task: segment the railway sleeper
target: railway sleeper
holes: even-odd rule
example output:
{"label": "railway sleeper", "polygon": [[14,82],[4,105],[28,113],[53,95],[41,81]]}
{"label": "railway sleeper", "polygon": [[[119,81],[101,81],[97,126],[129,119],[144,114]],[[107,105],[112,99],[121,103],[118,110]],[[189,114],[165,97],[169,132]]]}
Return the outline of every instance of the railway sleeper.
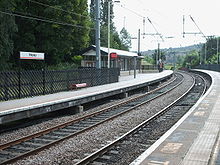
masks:
{"label": "railway sleeper", "polygon": [[27,152],[27,150],[17,149],[16,147],[16,149],[11,147],[9,148],[7,148],[2,151],[6,151],[12,153],[23,153]]}
{"label": "railway sleeper", "polygon": [[24,142],[22,143],[32,148],[37,148],[42,146],[42,144],[38,143],[33,143],[29,141]]}
{"label": "railway sleeper", "polygon": [[52,132],[51,135],[59,138],[59,139],[68,135],[69,135],[69,133],[67,134],[59,132]]}
{"label": "railway sleeper", "polygon": [[99,118],[106,118],[110,116],[112,116],[108,113],[104,114],[103,114],[96,116]]}
{"label": "railway sleeper", "polygon": [[12,152],[3,150],[3,151],[0,152],[0,158],[5,158],[3,157],[7,158],[11,158],[19,155],[21,153],[17,152]]}
{"label": "railway sleeper", "polygon": [[103,116],[98,116],[94,119],[97,120],[99,122],[108,118],[109,117]]}
{"label": "railway sleeper", "polygon": [[62,136],[66,136],[71,134],[67,132],[63,132],[62,130],[56,130],[58,131],[54,131],[53,134],[55,135]]}
{"label": "railway sleeper", "polygon": [[85,127],[89,127],[93,125],[95,123],[82,123],[82,126]]}
{"label": "railway sleeper", "polygon": [[101,121],[99,119],[91,119],[91,122],[92,120],[95,125],[98,121],[99,122]]}
{"label": "railway sleeper", "polygon": [[49,134],[51,135],[45,134],[47,135],[41,136],[41,138],[53,141],[56,140],[60,139],[60,137],[56,136]]}
{"label": "railway sleeper", "polygon": [[34,139],[33,138],[30,142],[34,143],[47,144],[51,142],[52,141],[54,140],[48,140],[37,138]]}
{"label": "railway sleeper", "polygon": [[89,120],[85,121],[82,121],[82,124],[90,124],[90,125],[95,123],[95,121]]}
{"label": "railway sleeper", "polygon": [[70,129],[62,128],[63,129],[59,130],[60,132],[67,133],[73,133],[77,131],[73,131],[75,130],[68,128]]}
{"label": "railway sleeper", "polygon": [[73,125],[65,127],[65,129],[72,130],[70,131],[77,132],[79,129],[79,127],[75,126],[76,125]]}
{"label": "railway sleeper", "polygon": [[26,146],[22,146],[18,145],[20,146],[16,146],[10,147],[16,150],[22,150],[26,152],[29,151],[33,150],[33,148]]}
{"label": "railway sleeper", "polygon": [[0,154],[0,162],[3,162],[7,159],[4,159]]}
{"label": "railway sleeper", "polygon": [[76,133],[77,132],[86,128],[86,126],[80,125],[78,126],[74,126],[73,129],[73,131],[74,129]]}
{"label": "railway sleeper", "polygon": [[107,163],[95,161],[89,164],[93,165],[106,165]]}
{"label": "railway sleeper", "polygon": [[113,149],[108,152],[108,153],[114,155],[120,154],[119,153],[119,151]]}

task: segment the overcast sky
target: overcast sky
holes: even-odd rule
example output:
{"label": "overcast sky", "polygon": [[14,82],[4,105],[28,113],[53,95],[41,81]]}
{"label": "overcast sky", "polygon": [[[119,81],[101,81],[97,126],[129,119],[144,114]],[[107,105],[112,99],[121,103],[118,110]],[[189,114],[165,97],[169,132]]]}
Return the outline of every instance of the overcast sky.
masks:
{"label": "overcast sky", "polygon": [[[157,30],[165,37],[175,37],[171,39],[165,39],[165,42],[160,41],[160,39],[156,36],[151,36],[147,35],[143,40],[143,35],[141,38],[141,50],[156,49],[159,41],[162,48],[176,47],[189,45],[201,43],[205,42],[203,35],[185,35],[185,38],[182,37],[183,27],[183,15],[185,15],[185,32],[199,32],[199,31],[188,15],[191,15],[201,30],[206,36],[213,35],[220,35],[220,0],[120,0],[120,3],[115,3],[114,8],[114,13],[115,17],[114,21],[118,31],[125,25],[125,27],[132,36],[133,37],[137,37],[138,29],[140,28],[142,33],[155,33],[155,32],[151,24],[146,19],[145,28],[143,31],[143,17],[150,18]],[[132,40],[132,50],[137,50],[137,40]]]}
{"label": "overcast sky", "polygon": [[[206,41],[202,35],[185,35],[185,38],[182,37],[183,27],[183,15],[185,15],[185,32],[194,32],[198,33],[199,31],[195,25],[190,18],[189,15],[191,15],[201,30],[206,36],[215,35],[220,36],[220,0],[120,0],[120,3],[115,3],[114,8],[114,22],[118,32],[125,26],[125,27],[131,35],[133,37],[137,37],[138,33],[138,29],[141,29],[141,33],[145,32],[150,34],[155,33],[155,31],[152,26],[147,20],[147,16],[151,20],[156,29],[164,36],[165,42],[162,42],[158,36],[152,36],[148,35],[143,37],[141,35],[141,51],[151,49],[156,49],[159,41],[162,49],[163,48],[177,47],[203,43]],[[131,50],[137,50],[137,40],[133,39],[132,42],[132,46]],[[146,17],[145,29],[143,29],[143,17]],[[173,37],[175,38],[166,39],[165,37]]]}

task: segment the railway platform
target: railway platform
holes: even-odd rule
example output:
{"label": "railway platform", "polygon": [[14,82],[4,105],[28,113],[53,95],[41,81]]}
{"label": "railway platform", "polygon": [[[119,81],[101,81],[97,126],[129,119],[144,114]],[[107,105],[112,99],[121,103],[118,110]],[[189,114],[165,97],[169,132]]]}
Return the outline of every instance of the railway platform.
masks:
{"label": "railway platform", "polygon": [[66,92],[61,92],[53,94],[20,99],[0,102],[0,125],[15,121],[40,115],[62,109],[67,108],[72,109],[70,110],[78,111],[82,110],[82,105],[86,103],[108,97],[113,96],[119,94],[125,94],[129,91],[148,86],[152,84],[168,78],[168,77],[172,76],[173,72],[174,71],[166,70],[160,73],[153,73],[137,74],[135,79],[133,75],[124,75],[119,78],[119,82],[103,85],[91,87],[84,88],[79,90],[74,90]]}
{"label": "railway platform", "polygon": [[204,96],[202,96],[196,104],[166,133],[148,149],[135,160],[130,165],[216,165],[220,164],[220,140],[219,136],[220,126],[220,87],[219,83],[220,79],[220,73],[218,72],[203,70],[197,70],[199,71],[207,73],[211,76],[213,81],[211,86]]}

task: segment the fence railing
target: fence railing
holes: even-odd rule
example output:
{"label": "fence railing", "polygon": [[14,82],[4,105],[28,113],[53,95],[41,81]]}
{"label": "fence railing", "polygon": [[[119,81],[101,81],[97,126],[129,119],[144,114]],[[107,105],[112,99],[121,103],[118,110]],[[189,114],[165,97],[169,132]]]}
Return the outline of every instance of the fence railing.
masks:
{"label": "fence railing", "polygon": [[38,71],[34,70],[30,71],[14,71],[0,72],[0,101],[21,98],[50,94],[58,92],[71,90],[70,86],[73,84],[83,83],[87,83],[88,86],[94,86],[101,85],[109,83],[118,82],[118,78],[121,71],[117,68],[104,68],[100,69],[92,68],[80,68],[78,69],[68,70],[52,71],[46,70]]}
{"label": "fence railing", "polygon": [[201,64],[203,65],[199,65],[195,67],[192,68],[195,69],[204,69],[209,70],[216,71],[220,72],[220,65],[218,64]]}

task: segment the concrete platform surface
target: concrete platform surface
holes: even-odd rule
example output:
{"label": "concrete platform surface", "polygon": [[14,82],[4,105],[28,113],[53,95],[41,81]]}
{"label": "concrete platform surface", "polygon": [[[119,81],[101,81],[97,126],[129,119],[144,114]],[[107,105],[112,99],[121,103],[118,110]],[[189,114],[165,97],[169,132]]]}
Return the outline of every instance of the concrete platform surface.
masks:
{"label": "concrete platform surface", "polygon": [[[218,72],[203,70],[198,70],[207,73],[212,77],[213,81],[212,85],[207,92],[181,119],[166,133],[156,142],[133,162],[132,161],[131,165],[207,165],[212,163],[213,165],[217,162],[212,158],[219,157],[219,142],[220,118],[220,83],[219,85],[220,77],[220,73]],[[214,152],[216,153],[214,157]]]}
{"label": "concrete platform surface", "polygon": [[[161,79],[163,79],[171,75],[174,71],[166,70],[160,73],[137,74],[135,79],[134,75],[126,76],[122,76],[119,78],[119,82],[104,85],[85,88],[78,90],[63,92],[56,93],[48,95],[38,96],[30,98],[26,98],[7,101],[0,102],[0,124],[1,124],[7,121],[13,120],[16,116],[10,116],[10,118],[7,118],[6,115],[19,113],[20,112],[25,112],[25,113],[17,115],[17,119],[18,118],[26,117],[31,116],[37,115],[39,113],[44,113],[49,112],[63,108],[74,106],[78,104],[98,99],[122,92],[126,92],[126,90],[132,90],[136,86],[146,85],[146,83],[152,82]],[[25,111],[29,111],[35,109],[34,111],[26,113]]]}

